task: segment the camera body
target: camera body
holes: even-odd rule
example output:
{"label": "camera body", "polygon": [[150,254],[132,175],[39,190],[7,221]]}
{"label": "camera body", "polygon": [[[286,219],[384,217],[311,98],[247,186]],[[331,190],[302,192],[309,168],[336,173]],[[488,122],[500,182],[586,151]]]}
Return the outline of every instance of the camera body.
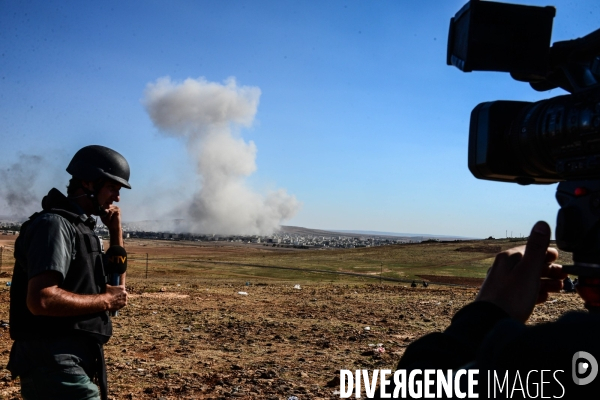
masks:
{"label": "camera body", "polygon": [[446,62],[466,72],[477,71],[490,71],[509,72],[514,79],[529,83],[534,90],[543,91],[559,87],[570,93],[533,103],[516,101],[493,101],[480,104],[472,110],[470,122],[468,166],[473,175],[480,179],[529,184],[546,184],[570,180],[599,179],[600,173],[600,63],[600,29],[580,39],[554,43],[550,48],[550,40],[555,9],[551,7],[539,7],[471,0],[451,19]]}
{"label": "camera body", "polygon": [[480,104],[473,109],[470,120],[468,165],[474,176],[480,179],[528,184],[548,184],[558,182],[556,198],[561,208],[557,214],[556,241],[559,248],[573,253],[574,265],[563,266],[563,272],[580,276],[576,289],[590,311],[600,314],[600,29],[581,38],[549,44],[555,11],[553,7],[539,7],[471,0],[451,20],[446,62],[468,73],[475,70],[509,72],[513,79],[529,83],[534,90],[543,91],[559,87],[570,93],[533,103],[516,101],[493,101]]}

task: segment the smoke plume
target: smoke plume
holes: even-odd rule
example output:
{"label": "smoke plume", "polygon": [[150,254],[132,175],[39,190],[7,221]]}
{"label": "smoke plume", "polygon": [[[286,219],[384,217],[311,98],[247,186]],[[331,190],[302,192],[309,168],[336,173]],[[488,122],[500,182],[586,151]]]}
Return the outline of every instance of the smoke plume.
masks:
{"label": "smoke plume", "polygon": [[155,126],[165,134],[182,138],[186,141],[188,153],[194,160],[201,183],[194,196],[184,207],[185,223],[179,229],[199,233],[238,234],[269,234],[278,228],[281,222],[291,218],[301,206],[295,197],[282,189],[263,195],[254,192],[246,184],[245,179],[256,171],[256,145],[251,141],[246,143],[240,135],[240,129],[251,126],[258,107],[261,92],[258,87],[238,86],[234,78],[229,78],[222,84],[199,79],[189,79],[177,84],[166,77],[148,85],[145,92],[144,104]]}
{"label": "smoke plume", "polygon": [[35,208],[40,208],[41,197],[34,191],[36,181],[40,171],[43,161],[43,157],[36,155],[30,155],[20,154],[18,161],[8,166],[3,166],[0,170],[0,200],[4,203],[7,208],[2,210],[1,214],[8,216],[13,216],[20,219],[32,213]]}

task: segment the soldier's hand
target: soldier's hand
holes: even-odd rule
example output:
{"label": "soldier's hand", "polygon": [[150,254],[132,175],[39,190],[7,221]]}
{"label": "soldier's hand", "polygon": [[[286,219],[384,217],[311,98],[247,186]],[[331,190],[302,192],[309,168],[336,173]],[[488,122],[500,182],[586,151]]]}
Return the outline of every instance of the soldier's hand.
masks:
{"label": "soldier's hand", "polygon": [[106,214],[100,218],[101,220],[110,232],[117,232],[121,230],[121,211],[119,207],[111,204],[107,210],[106,208]]}
{"label": "soldier's hand", "polygon": [[480,301],[489,301],[500,307],[512,317],[523,322],[527,320],[531,314],[536,303],[545,302],[550,291],[559,291],[562,287],[562,281],[567,275],[562,272],[562,266],[552,263],[558,258],[558,250],[548,247],[551,233],[550,228],[547,223],[540,221],[534,225],[526,245],[507,250],[498,254],[486,278],[476,299]]}
{"label": "soldier's hand", "polygon": [[127,305],[128,294],[127,293],[124,285],[112,286],[107,284],[105,293],[107,304],[107,309],[110,311],[115,311],[121,309]]}

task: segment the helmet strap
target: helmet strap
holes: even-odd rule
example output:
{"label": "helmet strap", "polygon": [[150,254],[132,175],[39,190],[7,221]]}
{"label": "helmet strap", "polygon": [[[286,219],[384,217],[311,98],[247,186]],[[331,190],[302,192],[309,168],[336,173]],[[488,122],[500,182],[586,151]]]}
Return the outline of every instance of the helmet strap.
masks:
{"label": "helmet strap", "polygon": [[88,197],[92,202],[94,210],[95,210],[97,215],[101,217],[101,218],[107,215],[107,211],[103,208],[101,206],[99,202],[98,197],[99,192],[104,185],[104,180],[100,180],[93,183],[94,190],[90,190],[84,187],[82,188],[85,193],[84,195]]}

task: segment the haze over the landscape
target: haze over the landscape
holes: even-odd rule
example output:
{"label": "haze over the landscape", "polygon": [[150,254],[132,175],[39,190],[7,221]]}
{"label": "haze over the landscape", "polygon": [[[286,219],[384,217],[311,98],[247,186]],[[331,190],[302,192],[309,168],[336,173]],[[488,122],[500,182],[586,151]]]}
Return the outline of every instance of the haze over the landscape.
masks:
{"label": "haze over the landscape", "polygon": [[[53,186],[64,191],[69,177],[64,169],[75,152],[87,144],[110,146],[130,160],[132,190],[122,190],[120,204],[126,221],[185,219],[187,230],[245,234],[266,234],[282,224],[316,229],[413,233],[474,237],[526,235],[535,221],[542,219],[554,225],[558,207],[554,198],[555,185],[529,187],[476,180],[467,169],[468,116],[476,104],[497,99],[535,101],[564,93],[560,90],[539,93],[501,73],[464,73],[446,65],[446,43],[449,21],[465,1],[298,2],[276,1],[206,2],[85,1],[60,2],[0,1],[0,216],[26,216],[38,210],[41,197]],[[590,0],[578,1],[516,1],[514,3],[557,7],[552,41],[573,39],[597,29],[600,3]]]}

